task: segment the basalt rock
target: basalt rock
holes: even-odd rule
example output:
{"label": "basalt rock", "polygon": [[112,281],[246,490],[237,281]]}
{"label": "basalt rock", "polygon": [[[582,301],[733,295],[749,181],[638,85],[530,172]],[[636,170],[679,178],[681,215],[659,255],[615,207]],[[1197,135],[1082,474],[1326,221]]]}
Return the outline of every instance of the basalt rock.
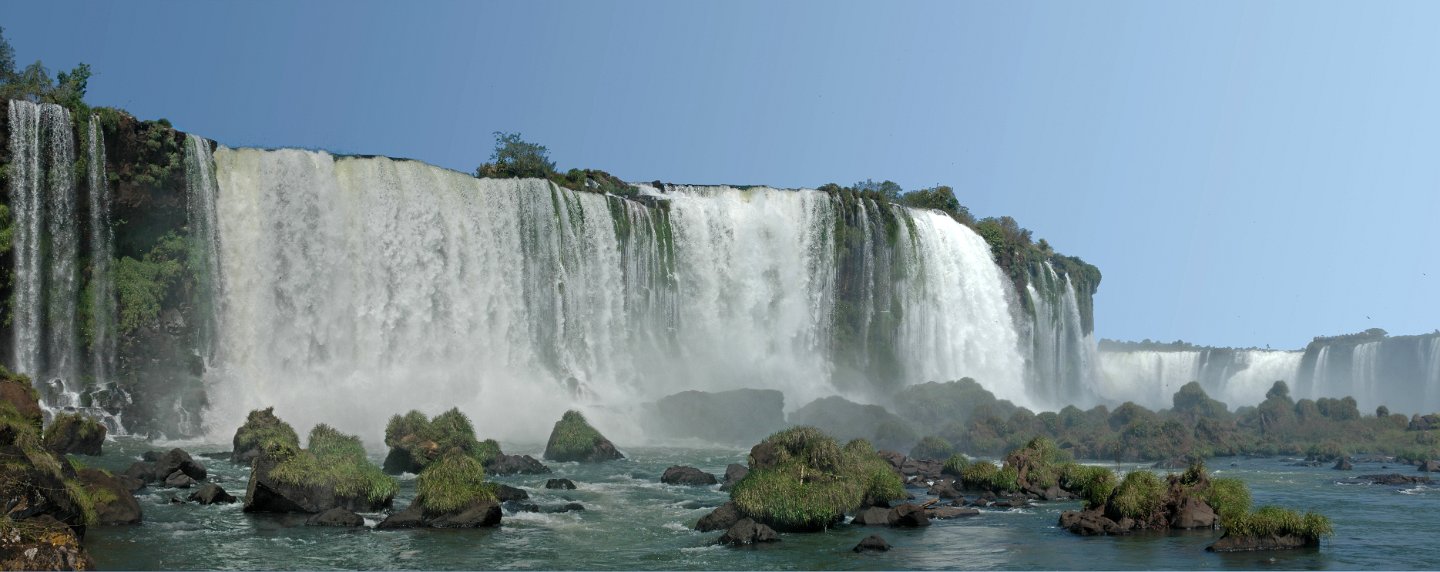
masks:
{"label": "basalt rock", "polygon": [[978,509],[948,506],[942,506],[933,508],[926,509],[925,513],[928,518],[932,520],[944,520],[964,517],[975,516],[980,514]]}
{"label": "basalt rock", "polygon": [[58,454],[75,454],[93,456],[100,456],[107,431],[106,427],[93,419],[77,414],[62,414],[56,416],[44,433],[44,445]]}
{"label": "basalt rock", "polygon": [[202,486],[195,492],[190,495],[188,499],[201,505],[222,504],[228,504],[236,502],[237,498],[229,494],[221,487],[213,483],[207,483]]}
{"label": "basalt rock", "polygon": [[563,478],[556,479],[548,479],[545,485],[545,489],[558,490],[573,490],[577,488],[574,482],[569,479]]}
{"label": "basalt rock", "polygon": [[492,501],[477,501],[459,510],[436,514],[428,513],[415,503],[403,511],[391,515],[377,525],[376,529],[417,528],[477,528],[498,526],[502,518],[502,511],[499,503]]}
{"label": "basalt rock", "polygon": [[850,524],[862,526],[889,526],[890,522],[891,509],[887,509],[875,507],[872,507],[859,511],[853,518]]}
{"label": "basalt rock", "polygon": [[166,477],[163,484],[167,487],[178,488],[190,488],[196,484],[195,480],[181,471],[177,470]]}
{"label": "basalt rock", "polygon": [[308,526],[355,527],[364,526],[364,518],[353,512],[340,508],[333,508],[314,515],[308,518],[304,523]]}
{"label": "basalt rock", "polygon": [[574,410],[565,412],[560,421],[556,423],[548,441],[543,457],[548,460],[563,462],[569,461],[586,462],[601,462],[625,458],[612,443],[591,426],[579,412]]}
{"label": "basalt rock", "polygon": [[707,532],[727,529],[742,519],[736,505],[732,502],[726,502],[715,509],[710,513],[700,519],[695,526],[695,530],[702,532]]}
{"label": "basalt rock", "polygon": [[529,493],[522,489],[502,484],[496,484],[495,489],[495,495],[497,500],[501,502],[517,501],[529,499]]}
{"label": "basalt rock", "polygon": [[137,524],[142,521],[142,511],[138,502],[128,488],[126,483],[104,471],[92,468],[85,468],[77,470],[77,477],[89,492],[94,504],[98,525],[116,525]]}
{"label": "basalt rock", "polygon": [[894,508],[890,510],[888,517],[889,525],[893,527],[910,528],[930,526],[929,520],[924,509],[918,505],[907,503]]}
{"label": "basalt rock", "polygon": [[674,485],[697,486],[707,486],[717,484],[717,479],[712,475],[695,468],[686,466],[672,466],[665,471],[661,478],[662,483]]}
{"label": "basalt rock", "polygon": [[501,453],[490,459],[484,466],[487,473],[493,475],[534,474],[550,474],[551,469],[529,455],[509,455]]}
{"label": "basalt rock", "polygon": [[853,552],[860,553],[871,551],[883,552],[891,549],[890,544],[884,539],[877,535],[869,535],[853,548]]}
{"label": "basalt rock", "polygon": [[373,512],[390,506],[394,497],[374,500],[367,497],[363,492],[352,495],[338,493],[334,485],[317,478],[305,480],[298,484],[283,482],[272,474],[282,461],[268,451],[255,458],[245,498],[244,512],[317,513],[333,508],[342,508],[355,512]]}
{"label": "basalt rock", "polygon": [[735,463],[730,463],[726,468],[723,481],[720,488],[721,491],[728,491],[749,473],[749,468],[744,465]]}
{"label": "basalt rock", "polygon": [[1340,457],[1337,461],[1333,468],[1335,470],[1353,470],[1353,465],[1350,460],[1346,457]]}
{"label": "basalt rock", "polygon": [[1227,534],[1205,549],[1209,552],[1220,552],[1263,551],[1276,550],[1286,550],[1319,547],[1319,540],[1298,535],[1239,536],[1238,536]]}
{"label": "basalt rock", "polygon": [[732,525],[719,539],[719,543],[734,546],[740,546],[781,541],[778,535],[772,528],[748,518],[744,518]]}
{"label": "basalt rock", "polygon": [[46,515],[37,518],[25,519],[23,527],[17,527],[15,522],[8,520],[0,521],[0,570],[94,570],[94,563],[81,544],[80,537],[69,527],[52,517]]}

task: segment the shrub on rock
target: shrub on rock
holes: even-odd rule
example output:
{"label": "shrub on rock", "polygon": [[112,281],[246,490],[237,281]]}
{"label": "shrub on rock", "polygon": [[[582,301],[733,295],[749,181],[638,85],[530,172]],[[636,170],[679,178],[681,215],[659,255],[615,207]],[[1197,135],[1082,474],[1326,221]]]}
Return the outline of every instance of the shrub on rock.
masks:
{"label": "shrub on rock", "polygon": [[261,410],[252,410],[247,416],[246,422],[237,430],[232,442],[232,462],[248,464],[259,455],[265,443],[274,441],[295,449],[300,449],[299,437],[290,425],[274,415],[272,406]]}
{"label": "shrub on rock", "polygon": [[1225,534],[1206,550],[1220,552],[1289,549],[1319,546],[1321,537],[1333,535],[1333,525],[1327,517],[1314,513],[1300,514],[1293,510],[1267,505],[1252,513],[1230,519],[1225,525]]}
{"label": "shrub on rock", "polygon": [[563,462],[567,461],[598,462],[624,458],[612,443],[591,426],[580,412],[572,410],[566,412],[555,425],[549,438],[543,457],[548,460]]}
{"label": "shrub on rock", "polygon": [[863,506],[868,498],[887,500],[905,497],[903,484],[888,462],[881,458],[867,442],[859,439],[842,448],[829,436],[814,427],[798,426],[776,433],[752,449],[749,473],[732,488],[732,498],[741,514],[781,530],[806,531],[823,529],[842,520],[845,514]]}
{"label": "shrub on rock", "polygon": [[93,569],[88,554],[80,544],[87,526],[99,522],[93,499],[69,460],[43,446],[38,398],[25,377],[14,375],[0,367],[0,454],[6,461],[0,464],[0,498],[7,499],[7,513],[0,521],[0,569]]}
{"label": "shrub on rock", "polygon": [[418,474],[432,462],[453,449],[457,449],[475,458],[492,474],[538,474],[550,472],[549,468],[527,455],[523,456],[506,455],[494,439],[479,440],[468,417],[456,407],[429,419],[424,413],[413,410],[403,415],[393,415],[386,427],[385,442],[390,449],[382,468],[388,474],[412,473]]}
{"label": "shrub on rock", "polygon": [[926,436],[910,451],[910,457],[921,459],[931,459],[936,460],[947,459],[955,453],[955,448],[951,442],[941,437],[935,436]]}
{"label": "shrub on rock", "polygon": [[44,432],[43,439],[45,446],[58,454],[78,454],[92,456],[101,455],[107,431],[104,425],[87,416],[74,413],[56,415]]}
{"label": "shrub on rock", "polygon": [[385,519],[376,528],[469,528],[494,526],[500,524],[501,512],[495,485],[486,482],[483,465],[472,456],[456,448],[431,463],[417,477],[417,496],[408,508]]}
{"label": "shrub on rock", "polygon": [[359,512],[373,511],[390,506],[398,487],[394,479],[385,475],[366,458],[364,449],[358,437],[343,434],[327,425],[319,424],[310,432],[307,449],[296,449],[278,441],[269,441],[255,462],[247,489],[245,512],[299,512],[316,513],[336,507]]}

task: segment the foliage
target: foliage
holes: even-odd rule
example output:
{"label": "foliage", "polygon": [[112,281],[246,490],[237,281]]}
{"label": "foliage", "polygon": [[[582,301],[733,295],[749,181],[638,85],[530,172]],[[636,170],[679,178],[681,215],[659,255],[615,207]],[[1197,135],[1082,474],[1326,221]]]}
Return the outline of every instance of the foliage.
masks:
{"label": "foliage", "polygon": [[936,436],[926,436],[910,451],[910,457],[921,459],[944,459],[948,458],[955,452],[955,448],[953,444],[944,438]]}
{"label": "foliage", "polygon": [[952,188],[944,185],[937,186],[915,190],[900,196],[898,202],[903,205],[915,208],[941,210],[959,222],[968,226],[975,226],[975,219],[967,207],[961,205],[955,196]]}
{"label": "foliage", "polygon": [[1154,472],[1139,470],[1128,473],[1116,488],[1111,503],[1120,515],[1131,518],[1144,519],[1159,510],[1164,499],[1165,485]]}
{"label": "foliage", "polygon": [[4,29],[0,27],[0,101],[15,99],[60,104],[83,115],[87,109],[83,101],[91,71],[88,64],[81,63],[68,72],[60,72],[53,81],[46,67],[38,60],[22,70],[16,68],[14,49],[3,36]]}
{"label": "foliage", "polygon": [[545,452],[546,458],[563,458],[582,457],[589,454],[598,442],[604,439],[600,433],[590,425],[579,411],[569,410],[563,414],[561,420],[556,423]]}
{"label": "foliage", "polygon": [[49,427],[46,427],[43,433],[43,443],[52,449],[58,447],[69,435],[73,434],[81,438],[88,438],[105,432],[105,427],[94,419],[77,413],[61,413],[54,417]]}
{"label": "foliage", "polygon": [[182,275],[187,258],[187,245],[184,239],[172,231],[163,236],[140,260],[128,257],[120,258],[114,266],[114,280],[119,299],[119,331],[124,335],[156,321],[172,288]]}
{"label": "foliage", "polygon": [[962,454],[957,453],[952,455],[943,463],[942,470],[942,474],[958,477],[962,475],[965,468],[969,466],[970,462],[969,458]]}
{"label": "foliage", "polygon": [[1019,491],[1018,472],[1012,466],[999,467],[992,463],[984,461],[971,462],[960,470],[960,481],[965,488],[973,490],[985,490],[1000,493],[1007,493]]}
{"label": "foliage", "polygon": [[242,453],[258,449],[263,449],[267,443],[274,441],[298,450],[299,446],[298,435],[290,425],[274,415],[272,406],[264,409],[250,411],[244,424],[238,429],[233,441],[233,450],[237,453]]}
{"label": "foliage", "polygon": [[422,470],[416,481],[417,494],[416,501],[425,512],[435,514],[457,511],[480,501],[495,501],[495,486],[486,482],[483,464],[470,455],[462,454],[452,450]]}
{"label": "foliage", "polygon": [[900,203],[903,191],[900,185],[892,181],[888,180],[881,182],[877,182],[871,179],[867,179],[856,183],[850,187],[857,192],[866,193],[866,192],[878,194],[882,198],[890,202]]}
{"label": "foliage", "polygon": [[1229,520],[1224,523],[1227,534],[1239,536],[1256,537],[1295,535],[1313,540],[1334,534],[1333,525],[1327,517],[1310,511],[1303,515],[1293,510],[1275,506],[1264,506],[1254,512]]}
{"label": "foliage", "polygon": [[763,466],[752,457],[750,472],[732,488],[732,499],[743,514],[779,528],[789,530],[811,530],[825,528],[843,517],[844,513],[857,509],[867,498],[887,500],[904,497],[903,484],[886,462],[876,454],[868,442],[858,440],[841,447],[829,436],[814,427],[798,426],[773,434],[756,447],[773,451],[773,458],[766,459]]}
{"label": "foliage", "polygon": [[363,446],[358,437],[343,434],[326,424],[319,424],[313,428],[309,436],[307,450],[289,450],[289,444],[274,440],[264,443],[267,450],[278,451],[283,460],[269,473],[276,481],[293,486],[323,485],[333,488],[338,496],[361,498],[377,503],[393,498],[398,489],[397,482],[368,461]]}
{"label": "foliage", "polygon": [[1209,481],[1209,487],[1206,493],[1205,500],[1220,517],[1222,525],[1245,515],[1251,508],[1251,495],[1244,482],[1236,478],[1214,478]]}
{"label": "foliage", "polygon": [[413,410],[403,415],[395,415],[389,420],[385,432],[385,444],[391,448],[405,450],[416,464],[423,468],[431,462],[453,450],[458,450],[482,463],[488,462],[500,454],[499,444],[492,440],[481,442],[477,439],[472,423],[466,415],[457,408],[452,408],[430,419],[421,412]]}
{"label": "foliage", "polygon": [[520,133],[506,133],[495,131],[495,147],[489,162],[481,165],[475,171],[476,177],[503,178],[547,178],[555,172],[555,166],[548,156],[548,150],[545,146],[522,140]]}
{"label": "foliage", "polygon": [[1059,484],[1066,465],[1071,464],[1073,460],[1069,453],[1062,450],[1049,438],[1040,436],[1032,439],[1022,447],[1013,451],[1006,456],[1004,463],[1005,467],[1014,469],[1016,473],[1032,486],[1042,490]]}
{"label": "foliage", "polygon": [[1063,489],[1078,494],[1085,502],[1086,509],[1104,506],[1116,488],[1116,476],[1113,470],[1106,467],[1083,465],[1072,463],[1064,466],[1059,483]]}

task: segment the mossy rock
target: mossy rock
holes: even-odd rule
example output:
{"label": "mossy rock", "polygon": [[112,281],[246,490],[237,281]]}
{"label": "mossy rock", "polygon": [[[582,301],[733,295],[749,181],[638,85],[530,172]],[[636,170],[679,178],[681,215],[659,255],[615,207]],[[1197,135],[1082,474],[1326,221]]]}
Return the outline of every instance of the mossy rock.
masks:
{"label": "mossy rock", "polygon": [[266,442],[273,441],[296,449],[300,448],[298,436],[292,427],[274,414],[273,407],[250,411],[245,422],[237,431],[232,441],[232,462],[248,464],[259,455]]}
{"label": "mossy rock", "polygon": [[394,479],[382,473],[380,468],[370,463],[358,437],[343,434],[322,423],[311,431],[307,449],[297,449],[279,441],[268,441],[254,462],[246,496],[244,512],[288,512],[317,513],[337,507],[356,512],[371,512],[390,507],[398,487]]}
{"label": "mossy rock", "polygon": [[485,481],[484,466],[473,456],[455,447],[427,465],[417,478],[417,496],[409,507],[390,516],[376,526],[380,529],[405,528],[471,528],[497,526],[500,522],[501,514],[496,492],[498,487]]}
{"label": "mossy rock", "polygon": [[390,448],[382,468],[388,474],[412,473],[419,474],[431,463],[452,450],[459,450],[487,467],[506,457],[497,442],[491,439],[478,440],[470,419],[457,408],[453,408],[430,419],[422,412],[413,410],[403,415],[394,415],[387,424],[384,443]]}
{"label": "mossy rock", "polygon": [[75,537],[82,539],[87,526],[94,524],[98,521],[92,498],[78,478],[75,468],[67,458],[56,454],[44,446],[38,426],[30,415],[22,414],[8,401],[0,401],[0,498],[8,499],[12,509],[0,519],[20,531],[28,527],[47,528],[46,522],[54,521],[68,527]]}
{"label": "mossy rock", "polygon": [[43,436],[44,445],[57,454],[78,454],[92,456],[101,456],[107,430],[104,425],[89,417],[74,413],[58,414],[45,430]]}
{"label": "mossy rock", "polygon": [[34,389],[28,377],[14,374],[0,365],[0,402],[11,406],[18,415],[32,424],[36,431],[40,430],[43,420],[43,411],[40,406],[38,391]]}
{"label": "mossy rock", "polygon": [[625,458],[614,445],[589,424],[580,412],[572,410],[566,412],[555,425],[549,438],[543,457],[547,460],[562,462],[572,461],[583,462],[600,462]]}
{"label": "mossy rock", "polygon": [[866,440],[855,440],[842,447],[830,436],[813,427],[799,426],[776,433],[752,448],[749,473],[732,488],[732,500],[741,515],[783,531],[811,531],[822,530],[843,520],[845,514],[870,504],[905,498],[903,483],[889,462],[882,458]]}

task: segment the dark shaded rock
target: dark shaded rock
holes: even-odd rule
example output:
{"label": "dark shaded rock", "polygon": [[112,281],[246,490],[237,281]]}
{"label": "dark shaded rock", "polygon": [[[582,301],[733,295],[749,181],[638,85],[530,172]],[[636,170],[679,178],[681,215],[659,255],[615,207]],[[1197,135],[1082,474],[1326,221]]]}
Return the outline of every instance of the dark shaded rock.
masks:
{"label": "dark shaded rock", "polygon": [[870,551],[875,551],[882,552],[890,550],[891,547],[887,541],[878,535],[869,535],[853,548],[853,552],[860,553]]}
{"label": "dark shaded rock", "polygon": [[528,492],[522,489],[502,484],[496,484],[495,497],[501,502],[525,500],[529,499]]}
{"label": "dark shaded rock", "polygon": [[195,480],[178,469],[165,478],[164,485],[168,487],[179,488],[188,488],[196,484]]}
{"label": "dark shaded rock", "polygon": [[573,490],[577,488],[574,482],[569,479],[563,478],[556,479],[548,479],[545,485],[545,489],[560,490]]}
{"label": "dark shaded rock", "polygon": [[1343,482],[1363,483],[1368,482],[1374,484],[1395,486],[1417,484],[1429,484],[1434,481],[1428,476],[1411,476],[1392,473],[1390,474],[1380,474],[1364,475],[1357,477],[1343,480]]}
{"label": "dark shaded rock", "polygon": [[936,483],[928,489],[927,493],[938,497],[942,499],[950,500],[964,498],[959,490],[955,488],[952,481],[946,480]]}
{"label": "dark shaded rock", "polygon": [[1353,465],[1349,459],[1345,457],[1341,457],[1336,463],[1333,468],[1335,470],[1353,470]]}
{"label": "dark shaded rock", "polygon": [[723,481],[720,488],[721,491],[728,491],[732,489],[734,485],[742,479],[748,474],[749,470],[745,465],[734,463],[727,465]]}
{"label": "dark shaded rock", "polygon": [[[128,483],[101,470],[92,468],[85,468],[77,470],[77,477],[86,489],[91,493],[97,518],[97,525],[114,525],[137,524],[142,521],[142,511],[138,502],[127,487]],[[109,494],[96,494],[102,491]]]}
{"label": "dark shaded rock", "polygon": [[890,523],[890,517],[891,509],[873,507],[859,511],[852,520],[850,524],[864,526],[888,526]]}
{"label": "dark shaded rock", "polygon": [[93,456],[100,456],[107,431],[106,427],[93,419],[77,414],[62,414],[56,416],[44,433],[43,440],[45,446],[59,454],[75,454]]}
{"label": "dark shaded rock", "polygon": [[577,512],[582,512],[586,510],[584,506],[579,503],[573,502],[558,506],[542,508],[541,512],[554,514],[558,513]]}
{"label": "dark shaded rock", "polygon": [[737,546],[749,545],[761,543],[778,542],[780,539],[775,531],[766,525],[758,523],[751,519],[745,517],[733,525],[719,538],[719,543],[728,545]]}
{"label": "dark shaded rock", "polygon": [[1319,539],[1307,538],[1296,535],[1274,535],[1257,537],[1253,536],[1243,537],[1227,534],[1205,549],[1209,551],[1216,552],[1262,551],[1299,549],[1319,546]]}
{"label": "dark shaded rock", "polygon": [[142,461],[138,461],[131,464],[122,474],[126,477],[140,481],[142,484],[150,482],[154,480],[153,473],[153,465]]}
{"label": "dark shaded rock", "polygon": [[1073,533],[1084,536],[1111,535],[1123,534],[1129,531],[1131,527],[1123,527],[1118,523],[1104,516],[1102,510],[1091,510],[1089,511],[1066,511],[1061,514],[1059,521],[1059,526]]}
{"label": "dark shaded rock", "polygon": [[314,515],[305,520],[305,525],[310,526],[355,527],[359,527],[364,526],[364,519],[360,515],[342,508],[333,508]]}
{"label": "dark shaded rock", "polygon": [[492,501],[480,501],[458,511],[434,515],[425,513],[415,502],[405,510],[390,515],[376,526],[377,529],[421,528],[468,528],[491,527],[501,524],[502,514],[500,504]]}
{"label": "dark shaded rock", "polygon": [[206,468],[200,463],[192,458],[188,453],[181,449],[176,448],[162,454],[155,460],[152,472],[153,480],[166,479],[175,472],[178,471],[196,481],[204,480],[207,476]]}
{"label": "dark shaded rock", "polygon": [[15,523],[7,520],[0,524],[0,569],[9,570],[92,570],[96,567],[81,543],[80,536],[64,523],[47,514],[23,520],[23,527],[17,527]]}
{"label": "dark shaded rock", "polygon": [[413,528],[420,528],[424,527],[424,516],[420,507],[413,503],[412,505],[401,511],[393,513],[388,516],[376,525],[376,530],[390,529]]}
{"label": "dark shaded rock", "polygon": [[221,504],[228,504],[236,502],[238,499],[228,493],[221,487],[213,483],[206,483],[189,496],[189,500],[196,502],[202,505]]}
{"label": "dark shaded rock", "polygon": [[270,474],[281,462],[271,453],[262,453],[254,462],[245,497],[244,512],[290,513],[318,513],[333,508],[342,508],[355,512],[371,512],[390,507],[394,496],[372,501],[363,491],[352,495],[338,493],[333,485],[325,483],[319,478],[307,479],[300,484],[284,483],[275,478]]}
{"label": "dark shaded rock", "polygon": [[769,442],[761,442],[751,448],[750,455],[750,467],[754,469],[763,469],[772,468],[778,464],[780,459],[780,448],[774,444]]}
{"label": "dark shaded rock", "polygon": [[38,400],[38,396],[28,384],[4,378],[0,383],[0,403],[7,403],[13,406],[23,419],[32,423],[38,434],[43,422],[43,411]]}
{"label": "dark shaded rock", "polygon": [[1426,461],[1419,464],[1418,469],[1419,472],[1440,472],[1440,461],[1432,460]]}
{"label": "dark shaded rock", "polygon": [[127,491],[132,494],[146,487],[146,481],[125,474],[119,474],[112,477]]}
{"label": "dark shaded rock", "polygon": [[1171,528],[1182,529],[1213,528],[1217,521],[1217,517],[1214,511],[1207,503],[1195,498],[1185,498],[1178,507],[1171,521]]}
{"label": "dark shaded rock", "polygon": [[649,423],[657,434],[679,439],[690,438],[739,445],[755,443],[785,427],[784,395],[776,390],[741,389],[721,392],[686,391],[664,397],[650,407]]}
{"label": "dark shaded rock", "polygon": [[503,453],[494,457],[484,466],[487,474],[498,475],[529,474],[550,474],[551,469],[529,455],[507,455]]}
{"label": "dark shaded rock", "polygon": [[531,513],[536,513],[540,512],[539,506],[533,503],[526,503],[515,501],[507,501],[502,504],[502,506],[505,510],[512,513],[526,512]]}
{"label": "dark shaded rock", "polygon": [[980,514],[978,509],[972,508],[950,507],[937,507],[926,509],[925,513],[928,518],[934,520],[944,520],[963,517],[976,516]]}
{"label": "dark shaded rock", "polygon": [[551,461],[600,462],[625,458],[612,443],[591,426],[578,411],[571,410],[566,412],[556,424],[547,442],[543,458]]}
{"label": "dark shaded rock", "polygon": [[891,509],[889,513],[889,525],[893,527],[922,527],[931,525],[924,509],[918,505],[907,503]]}
{"label": "dark shaded rock", "polygon": [[1041,496],[1044,500],[1049,501],[1066,500],[1072,498],[1071,494],[1057,486],[1052,485],[1052,486],[1044,490]]}
{"label": "dark shaded rock", "polygon": [[717,479],[712,475],[695,468],[686,466],[671,466],[664,472],[660,479],[662,483],[674,485],[697,486],[707,486],[717,484]]}
{"label": "dark shaded rock", "polygon": [[702,532],[707,532],[727,529],[732,526],[740,520],[741,516],[736,505],[732,502],[726,502],[715,509],[710,513],[700,519],[695,526],[695,530]]}
{"label": "dark shaded rock", "polygon": [[143,462],[152,463],[160,460],[165,454],[165,452],[154,450],[144,452],[141,456]]}
{"label": "dark shaded rock", "polygon": [[414,474],[418,474],[423,468],[413,458],[408,450],[401,448],[391,448],[388,453],[382,464],[382,471],[387,474],[393,475],[397,475],[408,472]]}

